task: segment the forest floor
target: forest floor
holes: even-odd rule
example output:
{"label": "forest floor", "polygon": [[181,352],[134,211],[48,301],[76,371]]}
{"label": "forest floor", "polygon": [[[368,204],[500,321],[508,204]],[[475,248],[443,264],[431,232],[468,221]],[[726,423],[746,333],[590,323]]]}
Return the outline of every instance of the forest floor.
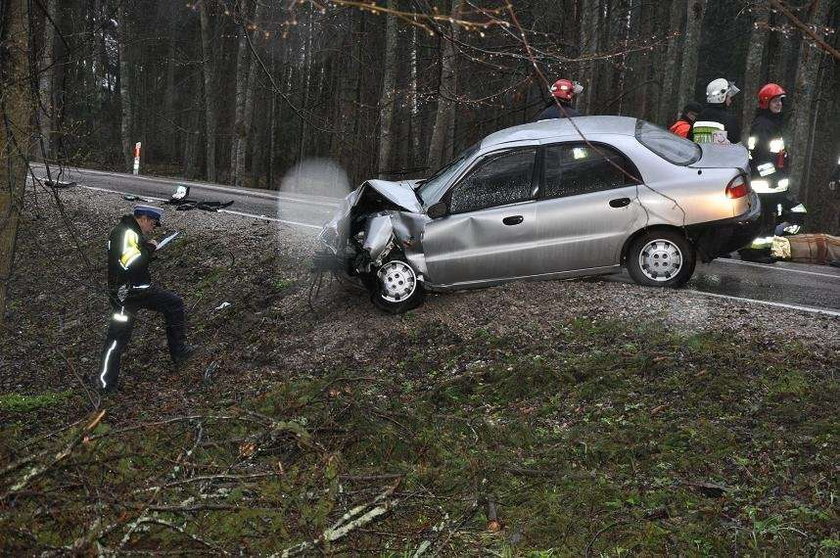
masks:
{"label": "forest floor", "polygon": [[101,401],[84,380],[96,373],[108,314],[104,293],[104,248],[109,230],[131,205],[118,197],[74,189],[61,192],[61,209],[48,195],[32,201],[21,228],[7,320],[0,342],[0,555],[115,552],[129,554],[346,554],[396,556],[737,555],[836,555],[840,546],[838,500],[840,319],[781,309],[767,310],[686,291],[664,291],[595,280],[520,283],[489,289],[429,296],[424,306],[400,317],[379,313],[364,294],[327,281],[310,307],[309,260],[317,245],[313,233],[224,214],[166,211],[166,228],[184,231],[152,264],[154,281],[183,295],[189,314],[190,340],[202,350],[183,370],[168,363],[161,317],[142,313],[124,358],[120,392]]}

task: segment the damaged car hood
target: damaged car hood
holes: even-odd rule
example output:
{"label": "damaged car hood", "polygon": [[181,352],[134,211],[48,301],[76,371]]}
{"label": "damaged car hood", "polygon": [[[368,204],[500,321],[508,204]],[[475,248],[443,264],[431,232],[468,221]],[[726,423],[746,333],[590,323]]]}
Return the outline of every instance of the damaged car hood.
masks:
{"label": "damaged car hood", "polygon": [[346,244],[349,232],[350,218],[353,209],[363,197],[368,189],[374,190],[390,202],[407,211],[414,213],[423,213],[423,208],[414,191],[417,181],[401,181],[399,182],[374,179],[365,182],[343,199],[332,219],[325,225],[319,236],[320,241],[334,253],[340,252]]}
{"label": "damaged car hood", "polygon": [[390,201],[409,211],[416,213],[422,212],[422,207],[417,197],[413,188],[417,181],[402,181],[398,182],[373,179],[365,182],[361,187],[362,188],[367,185],[374,189]]}

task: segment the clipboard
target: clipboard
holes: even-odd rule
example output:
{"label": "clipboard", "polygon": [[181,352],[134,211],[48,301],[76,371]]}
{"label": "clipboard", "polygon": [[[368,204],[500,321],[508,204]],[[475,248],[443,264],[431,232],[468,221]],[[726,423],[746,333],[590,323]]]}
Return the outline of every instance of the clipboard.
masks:
{"label": "clipboard", "polygon": [[158,251],[162,249],[176,237],[179,235],[179,231],[177,231],[166,237],[157,244],[157,249]]}

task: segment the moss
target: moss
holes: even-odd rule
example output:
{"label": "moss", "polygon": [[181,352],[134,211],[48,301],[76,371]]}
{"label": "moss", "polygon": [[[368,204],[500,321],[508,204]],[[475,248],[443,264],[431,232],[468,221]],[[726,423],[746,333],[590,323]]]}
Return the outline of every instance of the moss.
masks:
{"label": "moss", "polygon": [[73,393],[70,391],[63,391],[61,392],[51,392],[35,395],[27,395],[12,393],[0,395],[0,411],[4,411],[16,413],[27,413],[38,409],[51,407],[60,404]]}

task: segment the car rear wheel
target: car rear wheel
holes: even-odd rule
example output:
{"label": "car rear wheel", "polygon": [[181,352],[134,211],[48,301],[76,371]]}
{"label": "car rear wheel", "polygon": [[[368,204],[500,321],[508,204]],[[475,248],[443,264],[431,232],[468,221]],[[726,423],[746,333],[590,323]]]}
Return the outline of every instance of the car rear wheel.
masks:
{"label": "car rear wheel", "polygon": [[633,242],[627,254],[626,266],[631,277],[638,284],[648,286],[671,287],[678,287],[684,285],[690,278],[694,271],[696,263],[696,254],[686,237],[676,231],[652,231],[642,235]]}
{"label": "car rear wheel", "polygon": [[371,299],[377,307],[387,312],[395,314],[402,313],[419,306],[425,298],[425,291],[414,270],[408,262],[400,255],[387,260],[376,272],[372,287]]}

